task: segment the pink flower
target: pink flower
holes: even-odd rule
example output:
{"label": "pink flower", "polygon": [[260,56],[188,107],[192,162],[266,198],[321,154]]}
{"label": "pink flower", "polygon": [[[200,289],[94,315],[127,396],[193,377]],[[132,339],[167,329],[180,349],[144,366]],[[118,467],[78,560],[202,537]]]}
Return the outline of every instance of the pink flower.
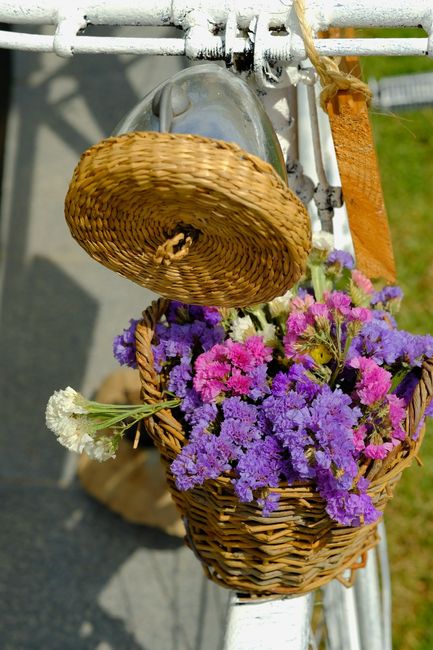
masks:
{"label": "pink flower", "polygon": [[364,450],[365,446],[364,440],[367,429],[365,425],[361,425],[356,429],[355,429],[353,433],[353,437],[355,449],[358,453]]}
{"label": "pink flower", "polygon": [[342,292],[336,291],[331,292],[324,292],[325,300],[327,307],[331,310],[336,312],[342,316],[346,316],[350,313],[351,307],[351,300],[349,296]]}
{"label": "pink flower", "polygon": [[374,289],[373,285],[369,279],[362,273],[358,270],[352,270],[352,279],[356,286],[362,290],[365,294],[370,295],[374,293]]}
{"label": "pink flower", "polygon": [[245,372],[249,372],[255,368],[257,364],[254,357],[252,353],[243,343],[230,341],[227,341],[228,355],[229,359],[233,365],[239,368]]}
{"label": "pink flower", "polygon": [[284,343],[289,345],[297,340],[299,336],[303,334],[308,325],[307,317],[304,313],[300,312],[295,312],[290,314],[287,322],[287,333],[284,339]]}
{"label": "pink flower", "polygon": [[244,342],[235,342],[229,339],[222,344],[218,344],[206,352],[199,355],[195,362],[193,382],[194,387],[205,402],[211,402],[222,393],[231,391],[236,395],[245,395],[249,393],[253,382],[253,377],[242,373],[252,373],[257,368],[272,359],[272,349],[265,345],[261,336],[251,336]]}
{"label": "pink flower", "polygon": [[301,312],[295,312],[290,314],[287,323],[287,330],[283,340],[285,353],[288,358],[292,358],[296,353],[293,345],[297,342],[299,337],[304,333],[308,325],[307,316]]}
{"label": "pink flower", "polygon": [[211,349],[204,353],[203,353],[197,358],[195,366],[198,370],[199,369],[206,367],[209,363],[214,361],[219,362],[226,362],[228,357],[227,352],[227,347],[223,344],[215,344]]}
{"label": "pink flower", "polygon": [[352,309],[348,315],[348,321],[359,321],[363,323],[366,323],[371,321],[373,317],[372,311],[370,309],[363,307],[356,307]]}
{"label": "pink flower", "polygon": [[307,293],[304,297],[297,296],[291,300],[290,305],[290,310],[292,313],[297,311],[298,312],[305,312],[314,304],[315,300],[313,296]]}
{"label": "pink flower", "polygon": [[389,405],[389,415],[392,428],[392,438],[400,441],[405,439],[407,434],[402,425],[403,422],[406,416],[406,412],[404,400],[393,394],[389,394],[386,398]]}
{"label": "pink flower", "polygon": [[379,459],[381,460],[385,458],[393,448],[393,443],[388,442],[377,445],[373,444],[367,445],[363,451],[364,455],[370,458],[375,459]]}
{"label": "pink flower", "polygon": [[198,356],[195,363],[195,370],[193,380],[194,389],[201,394],[202,398],[205,402],[210,402],[222,392],[224,391],[225,387],[224,381],[231,371],[231,366],[227,361],[227,351],[224,345],[218,344],[208,351]]}
{"label": "pink flower", "polygon": [[211,348],[208,352],[211,356],[211,358],[217,361],[223,362],[227,360],[228,355],[227,354],[227,349],[225,345],[223,344],[217,344]]}
{"label": "pink flower", "polygon": [[350,362],[350,366],[360,371],[360,377],[357,382],[356,387],[356,393],[362,404],[369,406],[384,398],[390,389],[391,385],[391,374],[387,371],[379,366],[374,360],[363,357],[356,357]]}
{"label": "pink flower", "polygon": [[208,402],[215,398],[219,394],[224,391],[225,387],[224,379],[230,374],[231,366],[227,363],[223,363],[216,361],[212,361],[206,364],[206,359],[201,359],[208,353],[205,353],[196,359],[195,372],[193,379],[193,384],[196,391],[200,393],[204,401]]}
{"label": "pink flower", "polygon": [[255,362],[255,367],[271,360],[272,358],[272,348],[265,345],[262,336],[252,336],[247,338],[244,344],[249,352],[251,353],[253,358]]}
{"label": "pink flower", "polygon": [[196,382],[194,377],[194,386],[201,396],[204,402],[208,403],[213,401],[218,395],[224,392],[226,388],[224,383],[218,380],[210,379],[203,383],[199,389],[196,385]]}
{"label": "pink flower", "polygon": [[327,306],[325,304],[321,303],[315,303],[310,307],[308,311],[308,315],[310,315],[314,317],[315,318],[324,318],[329,319],[329,310]]}
{"label": "pink flower", "polygon": [[242,374],[240,370],[235,368],[231,376],[227,382],[227,388],[231,390],[234,395],[247,395],[249,392],[251,387],[252,379],[250,376]]}

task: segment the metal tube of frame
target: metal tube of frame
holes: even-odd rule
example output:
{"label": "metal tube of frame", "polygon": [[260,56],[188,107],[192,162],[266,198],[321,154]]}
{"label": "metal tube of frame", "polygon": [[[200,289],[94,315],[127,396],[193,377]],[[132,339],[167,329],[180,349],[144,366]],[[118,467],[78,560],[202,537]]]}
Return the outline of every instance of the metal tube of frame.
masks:
{"label": "metal tube of frame", "polygon": [[[74,53],[103,53],[161,55],[186,55],[186,42],[184,38],[99,37],[74,35],[67,41]],[[427,38],[399,39],[328,39],[315,41],[319,54],[329,56],[343,56],[353,54],[364,56],[426,56],[429,51]],[[57,51],[54,45],[54,37],[49,35],[29,34],[0,30],[0,47],[11,49],[47,52]],[[291,48],[277,49],[271,46],[265,51],[268,58],[277,58],[281,61],[300,61],[306,58],[305,48],[301,40],[294,36]],[[195,40],[195,47],[200,53],[200,58],[220,60],[225,58],[224,42],[221,37],[209,34],[209,39],[212,39],[212,46],[205,40],[201,41]],[[233,51],[247,53],[252,50],[252,43],[244,38],[237,38],[236,46]]]}
{"label": "metal tube of frame", "polygon": [[323,603],[327,628],[329,646],[330,650],[364,650],[360,639],[354,587],[347,588],[334,579],[323,588]]}
{"label": "metal tube of frame", "polygon": [[[169,56],[185,54],[185,39],[169,38],[131,38],[83,37],[77,36],[67,40],[74,53],[87,53],[94,54],[105,53],[158,55],[162,54]],[[0,31],[0,47],[27,51],[54,52],[54,37],[50,35],[28,34]]]}
{"label": "metal tube of frame", "polygon": [[379,522],[378,529],[380,540],[377,551],[379,561],[381,582],[382,598],[382,605],[381,609],[382,617],[383,643],[383,650],[392,650],[392,602],[391,579],[391,575],[389,563],[386,530],[383,520]]}
{"label": "metal tube of frame", "polygon": [[[294,64],[306,58],[304,45],[292,6],[292,0],[233,0],[167,0],[156,3],[152,0],[142,0],[134,4],[128,0],[89,0],[65,5],[63,0],[0,0],[0,22],[15,24],[57,25],[55,37],[4,31],[0,33],[0,47],[40,51],[53,51],[62,56],[70,56],[74,53],[114,53],[180,55],[186,54],[190,58],[223,60],[227,58],[226,40],[220,32],[232,21],[235,27],[229,54],[258,52],[258,37],[249,39],[246,30],[254,30],[253,20],[266,16],[266,28],[260,40],[261,56],[263,60],[276,60]],[[429,38],[314,39],[319,54],[331,56],[358,55],[433,55],[433,7],[430,0],[417,0],[416,4],[397,0],[391,5],[385,0],[380,3],[372,0],[307,0],[307,17],[313,28],[324,30],[331,25],[338,26],[388,27],[422,25],[429,34]],[[112,37],[108,38],[88,37],[76,33],[88,24],[97,25],[140,25],[159,26],[174,25],[184,30],[184,39],[157,39]],[[284,27],[290,31],[282,39],[270,30]],[[244,30],[244,34],[236,34],[236,29]]]}
{"label": "metal tube of frame", "polygon": [[378,614],[381,612],[381,598],[379,584],[377,561],[376,551],[373,549],[368,554],[368,560],[365,568],[359,571],[354,587],[358,614],[359,630],[363,648],[370,650],[384,650],[383,625],[382,617]]}
{"label": "metal tube of frame", "polygon": [[[188,22],[188,15],[195,11],[206,14],[218,24],[225,24],[230,13],[235,11],[240,26],[247,26],[253,17],[264,11],[283,21],[292,4],[290,0],[196,0],[139,0],[133,3],[128,0],[85,0],[76,3],[70,2],[70,6],[79,8],[92,24],[138,24],[155,25],[180,24]],[[418,0],[412,3],[404,0],[323,0],[306,0],[307,13],[315,29],[325,29],[332,25],[338,27],[369,27],[416,26],[421,25],[428,31],[431,26],[432,3],[428,0]],[[56,22],[56,15],[65,3],[61,0],[0,0],[0,18],[3,22],[45,24]]]}
{"label": "metal tube of frame", "polygon": [[308,650],[310,635],[310,625],[313,602],[313,593],[301,597],[280,599],[262,602],[242,603],[235,595],[230,605],[225,638],[224,650]]}

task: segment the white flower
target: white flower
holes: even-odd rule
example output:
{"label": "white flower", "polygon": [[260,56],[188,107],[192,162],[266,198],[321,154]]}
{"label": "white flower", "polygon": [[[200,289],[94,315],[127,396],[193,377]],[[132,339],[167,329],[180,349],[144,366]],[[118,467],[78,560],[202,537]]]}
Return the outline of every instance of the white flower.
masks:
{"label": "white flower", "polygon": [[290,303],[293,297],[293,294],[289,289],[284,295],[276,298],[269,302],[268,305],[270,313],[273,318],[277,318],[281,315],[287,315],[289,308]]}
{"label": "white flower", "polygon": [[334,236],[330,233],[323,231],[313,232],[312,239],[312,247],[316,249],[327,251],[331,251],[334,247]]}
{"label": "white flower", "polygon": [[[55,433],[59,443],[71,450],[80,453],[84,452],[92,458],[101,461],[114,458],[121,438],[125,431],[143,418],[147,417],[163,408],[172,408],[179,405],[181,399],[177,398],[155,404],[129,405],[105,404],[87,400],[79,393],[69,386],[64,390],[56,391],[49,400],[46,409],[46,426]],[[105,429],[112,429],[112,435],[107,436],[99,433]]]}
{"label": "white flower", "polygon": [[90,438],[86,443],[83,450],[89,457],[100,462],[102,462],[116,457],[115,450],[113,445],[109,438],[105,437],[101,437],[97,439]]}
{"label": "white flower", "polygon": [[56,433],[57,433],[57,428],[63,429],[61,423],[65,418],[68,419],[75,415],[85,414],[86,410],[84,406],[84,398],[72,388],[68,386],[66,389],[55,391],[49,400],[46,409],[46,422],[48,427]]}
{"label": "white flower", "polygon": [[276,336],[276,329],[274,325],[269,323],[264,326],[263,330],[259,331],[258,334],[263,336],[264,343],[268,345],[273,346],[276,342],[277,337]]}
{"label": "white flower", "polygon": [[257,332],[252,321],[251,317],[247,315],[248,316],[236,318],[232,323],[231,328],[230,338],[235,341],[242,342],[250,336],[257,334]]}
{"label": "white flower", "polygon": [[57,391],[50,397],[46,409],[46,426],[55,433],[58,439],[59,443],[68,448],[79,453],[83,451],[85,444],[92,439],[88,431],[85,403],[84,397],[68,386],[66,389]]}

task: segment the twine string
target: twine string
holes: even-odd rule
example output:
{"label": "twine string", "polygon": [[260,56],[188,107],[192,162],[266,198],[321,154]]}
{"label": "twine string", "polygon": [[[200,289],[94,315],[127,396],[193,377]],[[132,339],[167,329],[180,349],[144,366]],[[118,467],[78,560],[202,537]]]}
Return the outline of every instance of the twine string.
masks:
{"label": "twine string", "polygon": [[349,73],[344,72],[340,70],[336,61],[329,57],[319,55],[314,44],[314,35],[311,27],[306,18],[305,4],[304,0],[294,0],[294,6],[300,27],[307,55],[316,70],[321,82],[323,88],[320,94],[320,104],[325,113],[327,104],[336,95],[339,90],[347,90],[353,93],[359,93],[364,96],[368,105],[371,101],[372,93],[367,84],[357,77]]}
{"label": "twine string", "polygon": [[[162,244],[158,248],[154,256],[154,262],[157,264],[163,264],[168,267],[172,262],[179,261],[188,255],[193,240],[191,236],[187,236],[182,232],[181,232],[168,239]],[[180,248],[177,248],[181,242],[183,242]]]}

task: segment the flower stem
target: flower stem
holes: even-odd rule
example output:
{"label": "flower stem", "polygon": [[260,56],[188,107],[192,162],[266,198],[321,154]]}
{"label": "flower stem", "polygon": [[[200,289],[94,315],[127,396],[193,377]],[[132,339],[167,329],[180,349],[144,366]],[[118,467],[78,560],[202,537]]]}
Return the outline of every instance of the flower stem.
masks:
{"label": "flower stem", "polygon": [[[92,428],[94,432],[98,431],[102,429],[111,428],[122,422],[122,429],[126,430],[142,419],[146,418],[165,408],[174,408],[180,404],[180,399],[176,399],[154,404],[132,405],[123,405],[123,408],[112,408],[122,405],[104,405],[93,401],[93,405],[98,408],[88,409],[88,416],[92,424]],[[132,423],[124,421],[132,419]]]}

